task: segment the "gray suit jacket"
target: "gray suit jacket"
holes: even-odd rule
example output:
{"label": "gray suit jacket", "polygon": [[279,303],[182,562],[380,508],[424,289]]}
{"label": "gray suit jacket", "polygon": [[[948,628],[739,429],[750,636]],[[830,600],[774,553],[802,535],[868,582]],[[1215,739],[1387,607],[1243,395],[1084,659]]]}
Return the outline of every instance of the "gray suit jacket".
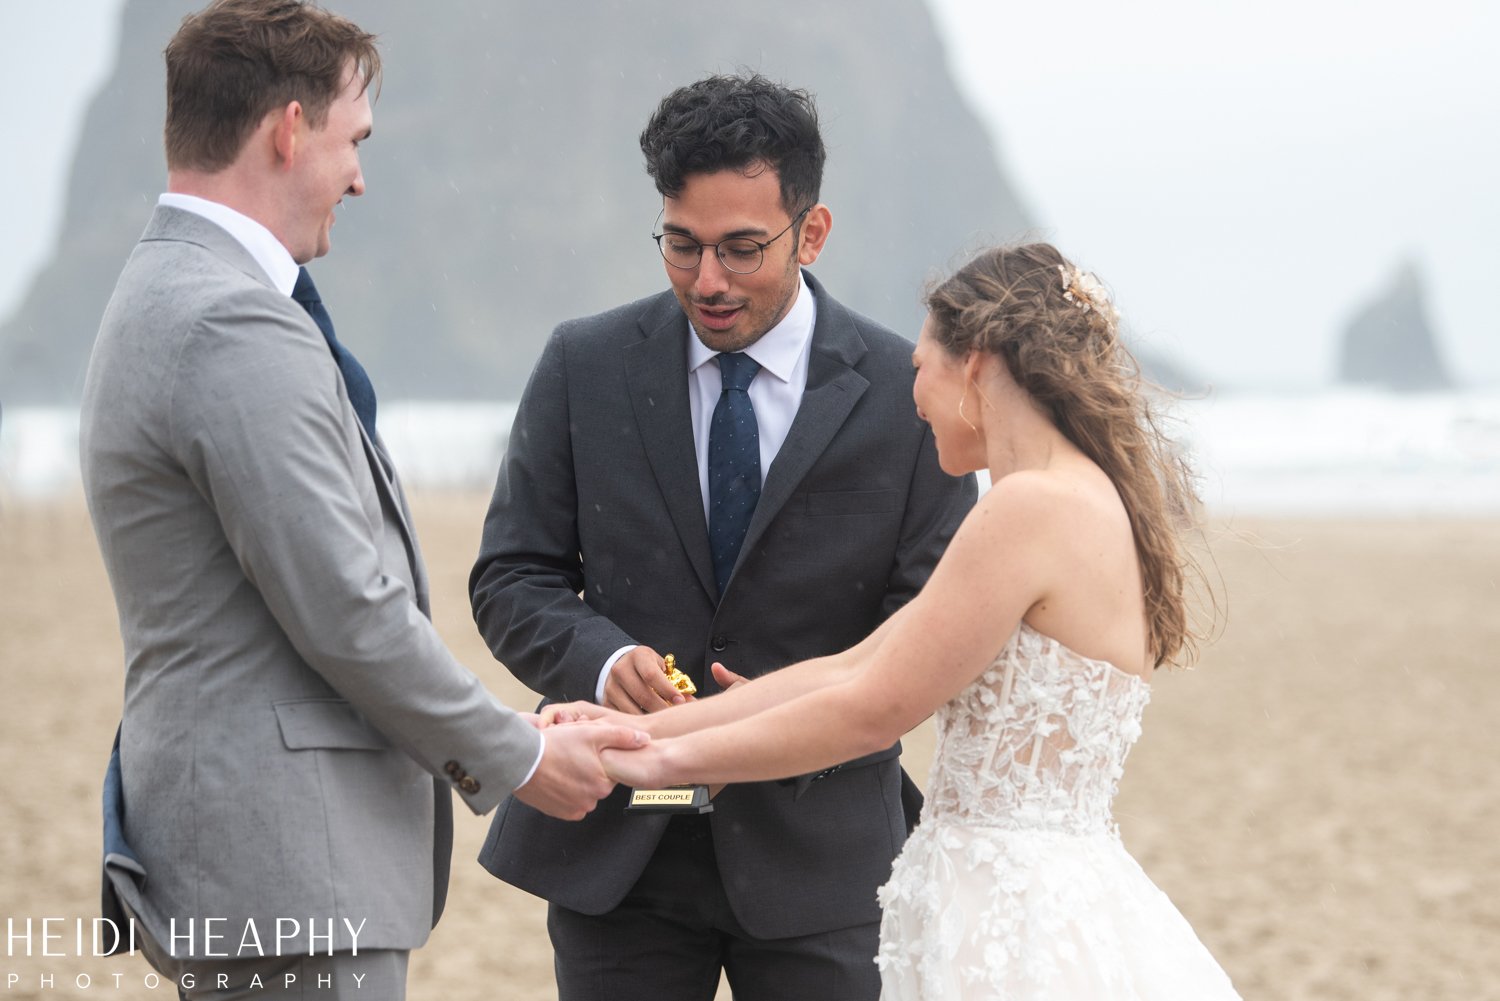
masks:
{"label": "gray suit jacket", "polygon": [[538,733],[500,703],[447,651],[427,618],[427,580],[404,497],[383,447],[363,434],[326,341],[302,308],[275,289],[247,252],[222,229],[191,213],[159,207],[124,268],[102,323],[85,386],[81,436],[84,488],[118,607],[126,667],[116,804],[128,848],[106,858],[106,905],[116,892],[165,945],[171,919],[198,922],[192,949],[178,939],[178,955],[204,955],[203,920],[222,917],[232,950],[248,920],[269,936],[277,918],[334,922],[336,950],[354,944],[343,920],[360,925],[359,948],[411,949],[424,942],[445,898],[451,843],[451,784],[477,813],[490,809],[519,784],[537,756]]}
{"label": "gray suit jacket", "polygon": [[[941,473],[931,433],[916,416],[912,400],[911,342],[843,308],[808,274],[818,307],[806,390],[788,437],[769,470],[737,565],[720,600],[713,578],[689,415],[686,318],[670,292],[561,326],[548,343],[524,392],[470,582],[476,619],[493,652],[516,676],[550,700],[592,700],[601,665],[620,646],[637,641],[674,654],[704,695],[717,690],[707,668],[715,658],[750,676],[854,645],[919,590],[975,496],[974,480]],[[723,884],[741,925],[758,937],[779,939],[877,920],[876,892],[906,836],[897,745],[823,777],[730,786],[717,797],[711,823]],[[664,830],[666,817],[623,814],[623,789],[578,825],[562,825],[511,799],[496,817],[480,861],[499,878],[577,911],[599,915],[615,907],[640,875]]]}

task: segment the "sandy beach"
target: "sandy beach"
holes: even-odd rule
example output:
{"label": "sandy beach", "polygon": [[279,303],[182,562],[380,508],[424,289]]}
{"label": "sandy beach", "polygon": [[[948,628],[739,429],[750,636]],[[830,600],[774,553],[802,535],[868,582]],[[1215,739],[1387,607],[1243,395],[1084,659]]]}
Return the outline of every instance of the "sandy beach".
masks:
{"label": "sandy beach", "polygon": [[[1500,708],[1500,520],[1220,521],[1208,527],[1209,574],[1226,608],[1193,671],[1158,672],[1143,738],[1129,761],[1117,814],[1128,848],[1185,913],[1247,999],[1351,1001],[1500,997],[1500,781],[1496,770]],[[75,958],[72,921],[98,913],[99,784],[122,698],[121,655],[112,600],[81,501],[28,506],[12,501],[0,510],[0,913],[13,924],[62,917],[67,957],[13,954],[0,959],[0,994],[12,999],[175,997],[169,986],[143,987],[149,968],[141,958]],[[413,957],[409,996],[416,1001],[527,1001],[554,996],[543,904],[492,879],[473,862],[488,822],[459,811],[449,910],[426,948]],[[531,709],[535,698],[492,661],[469,619],[465,583],[484,508],[482,495],[428,495],[417,497],[417,523],[434,581],[435,621],[450,645],[509,705]],[[908,739],[907,767],[920,782],[926,775],[932,740],[926,725]]]}

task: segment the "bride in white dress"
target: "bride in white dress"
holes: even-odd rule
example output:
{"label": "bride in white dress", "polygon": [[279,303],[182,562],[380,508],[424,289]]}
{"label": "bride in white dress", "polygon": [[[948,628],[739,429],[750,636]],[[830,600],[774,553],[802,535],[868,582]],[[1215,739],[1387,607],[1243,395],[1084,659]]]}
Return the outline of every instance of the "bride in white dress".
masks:
{"label": "bride in white dress", "polygon": [[[1193,499],[1185,467],[1156,428],[1104,288],[1046,244],[987,250],[933,290],[914,357],[917,412],[933,429],[943,468],[953,475],[987,468],[993,485],[967,517],[922,592],[865,641],[846,652],[780,669],[722,694],[628,721],[654,737],[642,751],[605,753],[612,778],[640,787],[771,779],[815,771],[884,748],[936,710],[938,741],[921,821],[880,892],[883,914],[879,956],[884,999],[1221,999],[1238,995],[1182,916],[1125,851],[1110,812],[1126,753],[1137,738],[1154,668],[1177,658],[1190,643],[1183,594],[1185,559],[1176,539]],[[599,707],[576,704],[549,710],[549,719],[564,723],[609,713]]]}

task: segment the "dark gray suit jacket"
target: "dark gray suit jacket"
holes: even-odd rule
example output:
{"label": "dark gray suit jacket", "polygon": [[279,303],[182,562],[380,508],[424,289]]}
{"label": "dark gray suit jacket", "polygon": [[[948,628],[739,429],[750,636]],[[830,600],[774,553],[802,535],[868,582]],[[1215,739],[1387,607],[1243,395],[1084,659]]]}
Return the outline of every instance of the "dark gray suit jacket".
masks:
{"label": "dark gray suit jacket", "polygon": [[[601,666],[613,651],[631,642],[674,654],[705,696],[718,690],[707,669],[715,659],[750,677],[857,643],[919,590],[975,496],[974,478],[955,479],[939,470],[932,435],[914,414],[910,342],[841,306],[808,274],[818,304],[807,385],[790,433],[768,472],[737,566],[720,600],[713,578],[689,415],[686,317],[670,292],[560,326],[545,348],[521,401],[470,582],[476,621],[498,660],[548,700],[592,700]],[[906,835],[897,745],[821,777],[729,786],[717,797],[711,823],[722,880],[737,918],[750,933],[767,939],[806,934],[878,920],[876,895]],[[642,872],[668,821],[663,816],[625,815],[621,788],[582,823],[563,825],[511,799],[501,808],[481,856],[482,865],[507,882],[580,912],[599,914],[615,908]]]}

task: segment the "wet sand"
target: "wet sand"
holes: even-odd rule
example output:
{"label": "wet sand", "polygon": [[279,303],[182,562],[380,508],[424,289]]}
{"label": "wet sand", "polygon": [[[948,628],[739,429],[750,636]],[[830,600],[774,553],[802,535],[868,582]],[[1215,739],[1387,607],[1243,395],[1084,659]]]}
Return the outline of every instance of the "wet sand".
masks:
{"label": "wet sand", "polygon": [[[1211,574],[1228,607],[1194,671],[1158,673],[1142,739],[1128,764],[1116,811],[1128,848],[1186,914],[1247,999],[1345,1001],[1494,997],[1500,972],[1500,765],[1500,520],[1240,521],[1210,527]],[[15,955],[0,959],[4,998],[173,998],[167,986],[147,991],[145,960],[72,958],[72,921],[98,913],[99,785],[121,700],[120,647],[113,604],[81,502],[28,506],[8,501],[0,512],[0,915],[15,921],[63,918],[65,958]],[[459,809],[449,909],[427,947],[412,958],[412,1001],[527,1001],[554,996],[543,904],[492,879],[473,862],[488,823]],[[457,654],[512,706],[530,709],[535,699],[490,659],[469,618],[464,586],[486,499],[473,495],[428,495],[417,498],[417,521],[434,582],[435,621]],[[932,749],[926,725],[908,739],[907,767],[921,781]]]}

